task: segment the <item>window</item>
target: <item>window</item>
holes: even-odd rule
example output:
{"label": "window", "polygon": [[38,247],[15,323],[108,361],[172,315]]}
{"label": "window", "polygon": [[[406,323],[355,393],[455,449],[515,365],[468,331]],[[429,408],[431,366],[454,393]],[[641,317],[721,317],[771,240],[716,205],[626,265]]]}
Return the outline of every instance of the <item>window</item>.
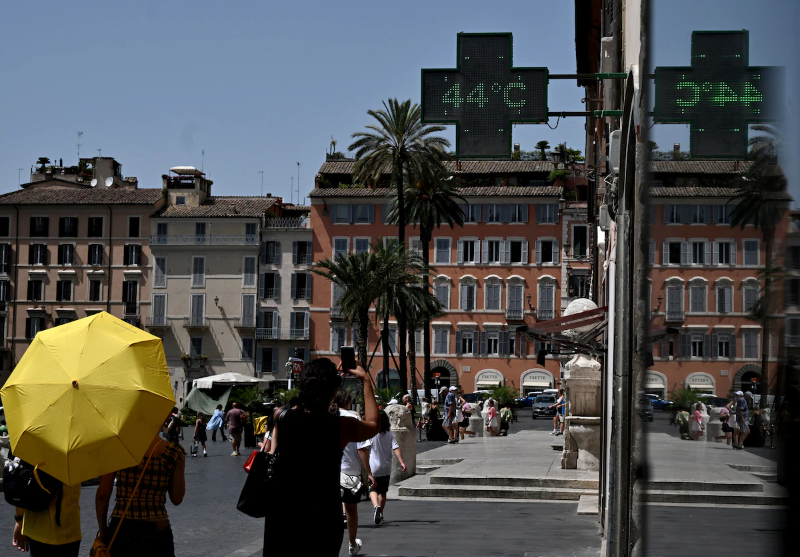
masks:
{"label": "window", "polygon": [[135,244],[127,244],[124,248],[124,253],[123,264],[127,266],[136,266],[140,265],[141,253],[141,245]]}
{"label": "window", "polygon": [[501,211],[501,205],[497,204],[484,204],[484,218],[485,222],[502,222]]}
{"label": "window", "polygon": [[681,223],[680,206],[671,204],[665,204],[663,210],[664,222],[668,224],[677,224]]}
{"label": "window", "polygon": [[190,337],[190,356],[194,357],[203,356],[203,341],[202,337]]}
{"label": "window", "polygon": [[242,297],[242,303],[241,324],[246,327],[255,327],[255,307],[256,299],[254,294],[244,294]]}
{"label": "window", "polygon": [[168,223],[156,223],[156,233],[155,238],[152,239],[151,243],[157,245],[166,245],[168,241]]}
{"label": "window", "polygon": [[473,284],[462,284],[460,288],[460,309],[464,311],[474,311],[475,307],[475,296],[476,286]]}
{"label": "window", "polygon": [[461,204],[460,207],[464,216],[464,223],[475,223],[480,222],[480,218],[481,204]]}
{"label": "window", "polygon": [[387,237],[389,236],[383,237],[383,239],[384,249],[392,249],[396,247],[399,243],[399,238],[397,237]]}
{"label": "window", "polygon": [[61,244],[58,248],[58,265],[74,265],[75,248],[74,244]]}
{"label": "window", "polygon": [[717,338],[716,343],[716,358],[730,358],[732,353],[731,348],[731,335],[727,334],[719,334],[714,336]]}
{"label": "window", "polygon": [[0,273],[5,274],[9,274],[11,267],[11,244],[0,244]]}
{"label": "window", "polygon": [[558,223],[558,215],[559,207],[558,202],[554,204],[540,204],[536,206],[537,214],[537,223]]}
{"label": "window", "polygon": [[485,306],[486,310],[501,310],[501,285],[497,284],[487,284],[485,287],[485,297],[486,295]]}
{"label": "window", "polygon": [[460,344],[458,337],[456,341],[458,345],[457,348],[460,348],[460,354],[467,355],[472,355],[474,350],[474,341],[475,331],[461,331],[457,333],[457,337],[460,336]]}
{"label": "window", "polygon": [[683,298],[682,300],[683,288],[680,286],[668,286],[666,289],[667,306],[666,311],[666,321],[683,321]]}
{"label": "window", "polygon": [[332,283],[331,304],[330,315],[332,319],[334,318],[341,319],[343,316],[343,311],[340,306],[340,300],[345,290],[339,285],[335,283]]}
{"label": "window", "polygon": [[343,326],[336,326],[331,328],[331,351],[336,352],[340,352],[342,346],[346,346],[346,335],[347,329]]}
{"label": "window", "polygon": [[58,280],[56,284],[56,301],[72,301],[72,280]]}
{"label": "window", "polygon": [[96,279],[89,279],[89,288],[88,301],[93,302],[97,302],[102,301],[102,280]]}
{"label": "window", "polygon": [[30,237],[47,237],[49,234],[49,217],[30,217]]}
{"label": "window", "polygon": [[9,301],[10,285],[9,280],[0,281],[0,301]]}
{"label": "window", "polygon": [[686,210],[690,217],[687,222],[699,224],[709,224],[712,220],[712,205],[688,205]]}
{"label": "window", "polygon": [[528,223],[528,204],[510,204],[510,218],[509,222],[522,223]]}
{"label": "window", "polygon": [[259,373],[273,373],[277,372],[279,367],[278,358],[278,348],[261,348],[257,353],[257,357],[256,368]]}
{"label": "window", "polygon": [[245,223],[245,236],[246,234],[245,243],[248,245],[257,245],[258,238],[257,237],[257,223]]}
{"label": "window", "polygon": [[307,348],[298,347],[294,348],[293,352],[294,357],[301,359],[305,362],[309,362],[309,352]]}
{"label": "window", "polygon": [[103,217],[88,217],[88,237],[103,237]]}
{"label": "window", "polygon": [[690,311],[694,313],[702,313],[706,312],[706,288],[704,285],[690,286]]}
{"label": "window", "polygon": [[243,287],[256,287],[256,277],[257,273],[256,266],[256,257],[252,256],[246,256],[244,258]]}
{"label": "window", "polygon": [[436,238],[435,243],[435,262],[438,264],[446,263],[450,263],[450,238]]}
{"label": "window", "polygon": [[708,265],[712,262],[710,261],[711,243],[704,241],[695,241],[691,243],[692,251],[692,264],[697,265]]}
{"label": "window", "polygon": [[275,264],[280,263],[281,255],[281,246],[280,242],[272,241],[262,242],[261,263],[264,264]]}
{"label": "window", "polygon": [[445,329],[433,329],[434,344],[433,351],[434,354],[445,355],[449,353],[449,332]]}
{"label": "window", "polygon": [[498,240],[485,240],[484,243],[484,262],[489,263],[501,263],[501,257],[500,250],[502,241]]}
{"label": "window", "polygon": [[207,243],[206,234],[207,236],[207,227],[206,223],[199,222],[195,224],[195,244],[203,244]]}
{"label": "window", "polygon": [[717,224],[731,224],[731,216],[735,205],[713,205],[713,222]]}
{"label": "window", "polygon": [[126,280],[122,282],[122,301],[127,304],[136,304],[138,301],[138,281],[132,280]]}
{"label": "window", "polygon": [[500,336],[499,332],[487,332],[487,355],[495,355],[499,354],[499,336]]}
{"label": "window", "polygon": [[201,294],[192,294],[190,298],[190,308],[191,312],[190,319],[191,326],[201,326],[205,324],[205,295]]}
{"label": "window", "polygon": [[45,265],[47,262],[47,245],[43,244],[31,244],[29,251],[29,265]]}
{"label": "window", "polygon": [[732,287],[728,286],[719,286],[717,289],[717,313],[732,313]]}
{"label": "window", "polygon": [[133,238],[138,238],[140,235],[140,217],[129,217],[128,222],[128,237]]}
{"label": "window", "polygon": [[800,269],[800,246],[788,246],[786,254],[786,267],[792,270],[796,270]]}
{"label": "window", "polygon": [[292,299],[296,300],[299,299],[311,300],[311,285],[312,281],[310,273],[294,273],[292,276],[291,295]]}
{"label": "window", "polygon": [[260,278],[259,291],[259,298],[266,299],[279,299],[281,287],[280,276],[278,273],[262,273]]}
{"label": "window", "polygon": [[186,205],[186,200],[185,196],[176,196],[176,205],[178,206],[182,206]]}
{"label": "window", "polygon": [[31,317],[26,319],[26,328],[25,335],[26,339],[33,339],[39,331],[40,332],[44,327],[44,317]]}
{"label": "window", "polygon": [[704,348],[704,339],[705,335],[701,334],[691,334],[691,357],[696,358],[703,358],[705,353]]}
{"label": "window", "polygon": [[59,220],[59,237],[69,237],[73,238],[78,236],[78,219],[75,217],[61,217]]}
{"label": "window", "polygon": [[251,336],[251,338],[242,338],[242,360],[252,360],[254,353],[254,340]]}
{"label": "window", "polygon": [[480,242],[477,240],[468,239],[466,240],[462,239],[458,240],[457,249],[457,263],[480,263]]}
{"label": "window", "polygon": [[751,359],[759,358],[759,332],[746,332],[743,334],[744,348],[744,358]]}
{"label": "window", "polygon": [[745,240],[743,245],[744,255],[744,265],[750,265],[755,266],[759,264],[758,250],[759,248],[759,240]]}
{"label": "window", "polygon": [[152,319],[152,326],[166,326],[166,294],[153,294]]}
{"label": "window", "polygon": [[293,242],[293,264],[298,265],[306,265],[312,263],[312,242],[304,241]]}
{"label": "window", "polygon": [[360,223],[369,223],[373,222],[374,218],[374,205],[361,204],[356,206],[357,222]]}
{"label": "window", "polygon": [[369,253],[370,246],[368,238],[355,238],[354,243],[354,250],[356,254],[365,253]]}
{"label": "window", "polygon": [[588,254],[588,227],[584,226],[573,226],[573,242],[572,253],[574,257],[586,257]]}
{"label": "window", "polygon": [[449,301],[450,285],[445,283],[443,284],[437,284],[435,287],[435,296],[437,300],[441,305],[443,309],[449,309]]}
{"label": "window", "polygon": [[334,222],[339,223],[350,223],[350,205],[344,204],[338,204],[331,207],[334,212],[335,218]]}
{"label": "window", "polygon": [[70,317],[56,317],[54,321],[54,326],[58,326],[72,322],[74,319]]}
{"label": "window", "polygon": [[205,287],[205,256],[192,256],[192,287]]}
{"label": "window", "polygon": [[714,243],[714,265],[736,265],[736,250],[735,243],[728,241],[720,241]]}
{"label": "window", "polygon": [[682,252],[682,246],[683,242],[679,241],[672,241],[663,243],[663,264],[668,265],[680,265],[682,260],[681,256]]}
{"label": "window", "polygon": [[154,287],[166,287],[167,277],[167,257],[155,257],[154,270]]}
{"label": "window", "polygon": [[98,266],[103,264],[104,246],[101,244],[89,244],[89,265]]}
{"label": "window", "polygon": [[[743,311],[746,313],[751,311],[758,301],[759,297],[759,286],[745,286],[743,290],[744,301],[743,302]],[[787,282],[787,305],[796,305],[800,304],[800,279],[789,279]]]}
{"label": "window", "polygon": [[543,320],[552,319],[554,316],[554,311],[555,285],[541,285],[539,288],[539,306],[537,309],[538,320]]}
{"label": "window", "polygon": [[568,287],[568,297],[578,297],[587,298],[591,297],[590,287],[591,285],[589,276],[585,275],[579,275],[575,274],[573,269],[573,274],[569,276]]}
{"label": "window", "polygon": [[10,217],[6,216],[0,216],[0,237],[10,237]]}
{"label": "window", "polygon": [[528,263],[528,242],[521,240],[509,240],[508,243],[509,261],[513,264],[524,264]]}
{"label": "window", "polygon": [[535,246],[535,264],[558,264],[559,260],[559,249],[557,240],[547,239],[549,240],[537,240]]}
{"label": "window", "polygon": [[514,313],[516,318],[521,319],[523,310],[523,286],[520,284],[513,284],[508,287],[508,303],[507,307],[510,318],[512,313]]}
{"label": "window", "polygon": [[348,254],[349,248],[349,238],[334,238],[333,243],[333,258],[334,260],[340,257],[344,257]]}
{"label": "window", "polygon": [[43,280],[38,279],[28,280],[27,287],[27,301],[43,301]]}

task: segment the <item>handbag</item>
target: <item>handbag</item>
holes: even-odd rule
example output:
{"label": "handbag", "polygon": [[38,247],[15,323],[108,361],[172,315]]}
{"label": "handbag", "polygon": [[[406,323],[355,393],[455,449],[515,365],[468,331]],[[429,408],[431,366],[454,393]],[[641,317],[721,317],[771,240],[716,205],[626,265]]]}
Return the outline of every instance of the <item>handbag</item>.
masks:
{"label": "handbag", "polygon": [[192,456],[196,456],[198,454],[199,448],[199,444],[197,441],[193,441],[190,448]]}
{"label": "handbag", "polygon": [[114,533],[108,545],[101,539],[95,539],[89,553],[89,557],[110,557],[110,549],[127,514],[130,505],[142,479],[148,466],[154,452],[158,444],[155,445],[148,456],[147,460],[141,474],[140,475],[129,498],[123,513],[118,523]]}
{"label": "handbag", "polygon": [[248,473],[250,472],[251,468],[256,456],[260,451],[258,450],[254,450],[243,465],[243,469]]}
{"label": "handbag", "polygon": [[[250,467],[247,478],[241,492],[237,505],[237,510],[254,518],[262,518],[267,515],[270,501],[279,487],[279,481],[277,476],[279,469],[278,465],[280,458],[277,452],[277,431],[273,438],[275,445],[273,449],[274,453],[255,451],[248,460]],[[281,421],[288,409],[284,409],[279,414],[276,420],[276,425]]]}

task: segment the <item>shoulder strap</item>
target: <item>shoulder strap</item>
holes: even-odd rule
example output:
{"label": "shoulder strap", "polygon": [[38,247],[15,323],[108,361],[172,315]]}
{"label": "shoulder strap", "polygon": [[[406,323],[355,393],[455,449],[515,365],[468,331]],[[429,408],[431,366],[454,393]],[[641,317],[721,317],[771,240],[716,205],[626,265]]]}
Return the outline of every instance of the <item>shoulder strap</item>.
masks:
{"label": "shoulder strap", "polygon": [[109,552],[114,541],[118,533],[122,523],[128,511],[130,505],[142,479],[146,471],[154,452],[158,445],[158,442],[150,452],[144,467],[128,499],[127,503],[113,536],[108,545]]}

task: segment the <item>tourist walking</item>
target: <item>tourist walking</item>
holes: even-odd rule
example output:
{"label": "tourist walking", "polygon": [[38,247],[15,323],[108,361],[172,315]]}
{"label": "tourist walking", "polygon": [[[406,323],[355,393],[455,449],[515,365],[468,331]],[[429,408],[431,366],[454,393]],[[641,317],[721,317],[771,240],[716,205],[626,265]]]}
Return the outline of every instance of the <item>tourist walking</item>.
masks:
{"label": "tourist walking", "polygon": [[227,440],[224,431],[224,414],[222,405],[218,404],[213,414],[206,427],[206,429],[212,431],[211,438],[212,442],[216,442],[216,436],[218,429],[219,431],[223,442]]}
{"label": "tourist walking", "polygon": [[374,479],[374,485],[370,487],[370,497],[374,510],[373,518],[376,525],[383,523],[392,465],[392,454],[396,456],[403,472],[407,469],[402,457],[401,449],[393,433],[390,429],[390,422],[387,414],[383,409],[380,413],[380,432],[370,440],[369,455],[369,467]]}
{"label": "tourist walking", "polygon": [[227,424],[233,451],[231,456],[238,456],[240,455],[239,451],[241,443],[244,425],[247,420],[247,415],[243,410],[239,409],[237,403],[233,401],[231,410],[229,410],[225,417],[225,423]]}
{"label": "tourist walking", "polygon": [[701,403],[697,403],[694,408],[691,426],[691,431],[692,437],[695,441],[699,441],[702,436],[704,430],[702,410],[703,408]]}
{"label": "tourist walking", "polygon": [[456,386],[450,386],[444,402],[444,415],[442,425],[448,437],[448,443],[457,443],[458,441],[456,415],[456,394],[455,396]]}
{"label": "tourist walking", "polygon": [[681,407],[676,419],[676,423],[679,428],[679,434],[681,439],[692,439],[689,430],[689,414],[685,407]]}
{"label": "tourist walking", "polygon": [[749,422],[749,407],[747,397],[748,395],[752,396],[748,390],[747,396],[741,391],[737,391],[736,412],[736,420],[739,431],[738,444],[734,444],[733,447],[740,450],[744,448],[744,443],[750,431]]}
{"label": "tourist walking", "polygon": [[[114,557],[174,557],[174,539],[166,507],[167,494],[173,505],[180,505],[185,495],[185,452],[180,444],[166,441],[156,436],[150,444],[143,459],[138,465],[102,476],[95,497],[99,533],[96,537],[108,546],[110,555]],[[110,498],[116,484],[116,500],[109,523],[106,523]]]}
{"label": "tourist walking", "polygon": [[422,430],[428,425],[428,420],[431,406],[428,398],[423,396],[421,406],[421,422],[420,426]]}
{"label": "tourist walking", "polygon": [[[203,456],[207,457],[206,443],[207,439],[205,419],[203,412],[198,412],[195,424],[194,437],[194,443],[202,445],[203,452]],[[197,457],[197,446],[192,446],[192,456]]]}
{"label": "tourist walking", "polygon": [[50,556],[69,557],[78,557],[81,543],[80,503],[81,485],[69,486],[61,484],[59,488],[60,494],[55,493],[48,508],[42,511],[30,511],[16,506],[14,516],[15,520],[11,544],[19,551],[30,551],[32,557],[46,557]]}
{"label": "tourist walking", "polygon": [[507,436],[511,421],[514,418],[508,401],[501,410],[500,413],[500,436]]}
{"label": "tourist walking", "polygon": [[721,408],[719,414],[719,418],[722,425],[722,429],[723,435],[717,437],[716,439],[720,440],[724,439],[726,440],[726,444],[730,446],[732,441],[732,434],[733,430],[730,424],[731,419],[731,415],[727,405]]}
{"label": "tourist walking", "polygon": [[498,425],[497,412],[494,400],[490,399],[486,403],[488,409],[487,414],[486,431],[490,433],[491,436],[498,436]]}
{"label": "tourist walking", "polygon": [[168,442],[173,443],[180,443],[182,425],[183,424],[177,407],[173,407],[172,411],[166,421],[166,434],[165,436]]}
{"label": "tourist walking", "polygon": [[[275,493],[275,501],[280,501],[280,512],[272,512],[266,517],[263,555],[312,555],[322,557],[338,556],[343,536],[341,517],[342,507],[340,488],[340,475],[343,450],[347,444],[367,441],[379,431],[380,426],[377,406],[371,381],[365,380],[368,374],[360,367],[347,371],[348,375],[362,382],[365,405],[365,416],[363,420],[331,413],[329,409],[342,382],[334,364],[328,358],[319,358],[305,364],[295,408],[290,408],[278,418],[272,432],[272,447],[270,451],[279,455],[282,492]],[[298,516],[313,519],[313,535],[288,535],[297,530]],[[357,540],[356,545],[350,547],[350,554],[356,555],[362,544]]]}
{"label": "tourist walking", "polygon": [[548,409],[555,408],[555,413],[553,419],[554,430],[549,434],[554,435],[559,435],[559,423],[563,420],[562,415],[562,408],[566,405],[565,398],[565,392],[563,388],[559,388],[556,402],[552,405],[548,406]]}
{"label": "tourist walking", "polygon": [[410,395],[406,393],[402,398],[403,403],[408,410],[411,414],[412,423],[415,428],[417,427],[416,410]]}
{"label": "tourist walking", "polygon": [[459,431],[460,439],[463,440],[467,434],[472,436],[476,435],[476,432],[469,431],[470,422],[470,418],[472,415],[472,408],[471,403],[465,402],[462,407],[462,418],[459,424]]}

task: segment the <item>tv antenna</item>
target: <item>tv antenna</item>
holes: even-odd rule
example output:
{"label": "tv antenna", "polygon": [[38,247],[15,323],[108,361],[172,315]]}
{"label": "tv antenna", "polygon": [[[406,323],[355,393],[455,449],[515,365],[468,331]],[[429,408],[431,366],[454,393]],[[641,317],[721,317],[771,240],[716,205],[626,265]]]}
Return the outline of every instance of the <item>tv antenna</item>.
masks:
{"label": "tv antenna", "polygon": [[83,131],[78,131],[77,134],[77,144],[76,142],[78,159],[80,159],[80,149],[81,145],[80,141],[81,141],[83,135]]}
{"label": "tv antenna", "polygon": [[297,187],[297,203],[299,206],[300,202],[299,198],[300,184],[300,162],[297,162],[297,167],[298,175],[297,180],[298,178]]}
{"label": "tv antenna", "polygon": [[101,155],[102,149],[97,149],[98,154],[98,158],[99,157],[103,156]]}
{"label": "tv antenna", "polygon": [[292,175],[290,185],[290,203],[294,202],[293,201],[294,183],[294,178]]}
{"label": "tv antenna", "polygon": [[201,152],[201,172],[203,171],[204,167],[204,149],[202,149]]}
{"label": "tv antenna", "polygon": [[261,192],[260,194],[263,198],[263,184],[264,170],[257,172],[261,174]]}
{"label": "tv antenna", "polygon": [[21,173],[23,169],[21,168],[19,168],[18,171],[18,186],[22,185],[21,184]]}

